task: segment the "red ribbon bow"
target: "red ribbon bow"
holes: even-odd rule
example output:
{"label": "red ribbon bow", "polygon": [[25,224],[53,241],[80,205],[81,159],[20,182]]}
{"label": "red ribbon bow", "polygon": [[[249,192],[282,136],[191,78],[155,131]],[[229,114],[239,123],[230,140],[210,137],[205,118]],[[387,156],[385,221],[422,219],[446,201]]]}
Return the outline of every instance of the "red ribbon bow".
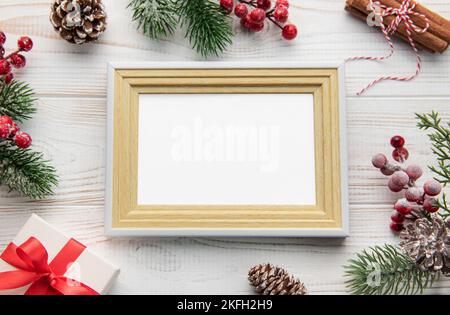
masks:
{"label": "red ribbon bow", "polygon": [[40,241],[31,236],[25,243],[17,247],[14,243],[9,244],[0,257],[4,261],[18,269],[13,271],[0,272],[0,290],[8,290],[17,289],[31,284],[24,295],[99,295],[96,291],[84,284],[64,276],[70,264],[76,261],[86,247],[74,239],[70,239],[67,243],[49,264],[47,251]]}

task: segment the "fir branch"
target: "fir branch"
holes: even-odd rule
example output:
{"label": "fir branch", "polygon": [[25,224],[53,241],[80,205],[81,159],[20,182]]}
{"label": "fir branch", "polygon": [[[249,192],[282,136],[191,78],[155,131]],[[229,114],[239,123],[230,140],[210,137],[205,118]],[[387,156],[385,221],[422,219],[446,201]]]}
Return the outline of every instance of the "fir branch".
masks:
{"label": "fir branch", "polygon": [[29,149],[24,150],[9,146],[2,142],[0,145],[0,185],[7,185],[11,191],[16,191],[32,199],[41,199],[53,193],[53,188],[58,182],[55,169],[46,163],[49,161],[43,160],[43,153],[34,152]]}
{"label": "fir branch", "polygon": [[30,119],[32,114],[36,113],[36,108],[34,104],[36,100],[33,91],[28,84],[19,81],[15,81],[10,84],[0,84],[0,115],[6,115],[11,117],[14,121],[18,122],[22,122],[25,120]]}
{"label": "fir branch", "polygon": [[233,35],[232,26],[230,17],[224,14],[223,10],[218,4],[208,0],[177,0],[177,5],[179,9],[181,24],[187,29],[185,38],[188,38],[194,49],[205,58],[211,55],[218,55],[225,50],[227,46],[231,44]]}
{"label": "fir branch", "polygon": [[[437,159],[437,166],[429,166],[429,168],[436,176],[434,178],[446,187],[450,182],[450,122],[445,126],[442,121],[437,112],[432,111],[431,114],[416,114],[418,121],[417,126],[422,130],[426,131],[430,130],[433,132],[428,135],[432,145],[432,151],[435,155]],[[437,202],[442,211],[439,213],[444,220],[450,217],[450,207],[448,206],[445,193],[443,193],[441,199]]]}
{"label": "fir branch", "polygon": [[351,278],[346,282],[348,290],[353,294],[358,295],[379,295],[392,294],[396,295],[403,294],[421,294],[427,288],[431,287],[438,275],[420,270],[414,262],[398,248],[390,245],[372,247],[369,252],[365,250],[357,254],[357,258],[349,260],[349,265],[345,266],[346,272],[346,276]]}
{"label": "fir branch", "polygon": [[133,21],[138,21],[138,28],[142,30],[144,34],[152,39],[157,40],[173,34],[177,24],[178,18],[177,9],[174,0],[133,0],[129,3],[128,7],[132,9],[133,13]]}

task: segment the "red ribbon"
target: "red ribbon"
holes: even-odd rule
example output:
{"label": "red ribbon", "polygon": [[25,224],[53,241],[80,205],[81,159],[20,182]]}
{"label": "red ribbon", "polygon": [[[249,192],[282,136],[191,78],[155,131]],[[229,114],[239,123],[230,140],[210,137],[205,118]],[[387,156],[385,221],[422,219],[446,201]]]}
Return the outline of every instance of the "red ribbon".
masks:
{"label": "red ribbon", "polygon": [[0,257],[4,261],[18,269],[13,271],[0,272],[0,290],[8,290],[17,289],[31,284],[24,295],[100,295],[96,291],[84,284],[64,276],[71,263],[76,261],[86,247],[74,239],[70,239],[52,261],[48,264],[48,255],[47,251],[41,242],[32,236],[24,243],[17,247],[14,243],[9,244]]}

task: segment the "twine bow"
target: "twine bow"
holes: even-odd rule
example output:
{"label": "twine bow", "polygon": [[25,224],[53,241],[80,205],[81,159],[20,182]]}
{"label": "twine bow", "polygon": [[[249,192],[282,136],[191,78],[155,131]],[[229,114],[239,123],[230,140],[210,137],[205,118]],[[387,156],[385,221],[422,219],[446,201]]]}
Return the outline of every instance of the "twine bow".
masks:
{"label": "twine bow", "polygon": [[17,289],[31,284],[24,295],[99,295],[96,291],[84,284],[64,276],[70,264],[74,262],[86,248],[72,238],[49,264],[47,251],[40,241],[32,237],[20,246],[10,243],[0,257],[0,258],[17,269],[13,271],[0,272],[0,290],[8,290]]}
{"label": "twine bow", "polygon": [[[412,0],[404,0],[399,8],[390,7],[383,5],[378,1],[370,1],[369,8],[372,12],[372,16],[375,18],[379,25],[390,48],[390,51],[387,55],[379,57],[365,56],[359,56],[350,58],[345,61],[364,60],[382,61],[390,58],[394,52],[394,45],[391,39],[391,35],[395,34],[399,26],[403,23],[405,27],[407,38],[416,56],[416,71],[412,74],[408,76],[384,76],[377,78],[357,93],[357,95],[361,95],[369,89],[380,82],[385,80],[402,81],[408,81],[412,80],[418,76],[421,70],[422,59],[414,41],[412,35],[412,30],[413,31],[419,34],[425,33],[430,27],[430,20],[424,15],[415,11],[416,3]],[[425,27],[422,28],[416,25],[412,19],[411,16],[416,16],[424,19],[425,23]],[[383,22],[384,18],[388,16],[395,16],[395,18],[389,25],[385,26]]]}

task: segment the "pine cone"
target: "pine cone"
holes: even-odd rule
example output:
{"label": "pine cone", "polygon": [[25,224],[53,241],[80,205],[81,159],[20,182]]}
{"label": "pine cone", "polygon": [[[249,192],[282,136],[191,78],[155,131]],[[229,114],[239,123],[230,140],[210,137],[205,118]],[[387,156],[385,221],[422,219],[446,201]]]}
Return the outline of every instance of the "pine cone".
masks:
{"label": "pine cone", "polygon": [[400,246],[403,250],[422,270],[436,272],[441,271],[444,275],[449,276],[450,274],[450,236],[448,233],[445,222],[438,217],[434,217],[431,221],[426,218],[416,220],[415,222],[409,225],[401,232],[400,237],[402,239]]}
{"label": "pine cone", "polygon": [[50,19],[52,24],[61,37],[73,44],[82,44],[97,40],[102,33],[106,30],[106,21],[107,15],[101,0],[54,0],[51,9]]}
{"label": "pine cone", "polygon": [[250,282],[255,288],[257,292],[263,295],[307,295],[307,290],[303,283],[291,276],[282,268],[268,264],[263,264],[252,267],[249,272],[249,276],[248,278]]}

